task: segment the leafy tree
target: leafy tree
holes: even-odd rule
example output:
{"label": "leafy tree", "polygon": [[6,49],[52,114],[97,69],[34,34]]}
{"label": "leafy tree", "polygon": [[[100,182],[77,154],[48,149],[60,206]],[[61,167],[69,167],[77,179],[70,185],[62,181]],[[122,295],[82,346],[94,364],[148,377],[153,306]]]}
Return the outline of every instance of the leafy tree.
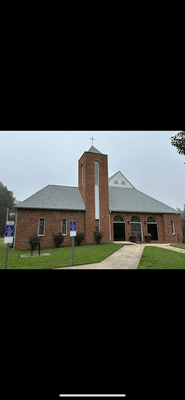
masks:
{"label": "leafy tree", "polygon": [[182,131],[180,132],[176,135],[171,137],[171,144],[176,147],[178,153],[182,155],[185,155],[185,131]]}
{"label": "leafy tree", "polygon": [[6,220],[7,208],[9,208],[9,212],[13,212],[14,207],[16,200],[13,196],[13,192],[8,190],[6,186],[5,187],[1,181],[0,184],[0,236],[2,236],[4,235]]}

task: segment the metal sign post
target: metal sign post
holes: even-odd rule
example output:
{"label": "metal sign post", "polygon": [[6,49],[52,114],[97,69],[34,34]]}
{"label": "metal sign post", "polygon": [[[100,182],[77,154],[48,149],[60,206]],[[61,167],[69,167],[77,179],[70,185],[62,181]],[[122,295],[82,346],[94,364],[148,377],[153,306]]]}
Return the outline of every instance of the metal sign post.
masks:
{"label": "metal sign post", "polygon": [[74,266],[74,238],[76,235],[76,221],[70,221],[70,235],[72,238],[72,266]]}
{"label": "metal sign post", "polygon": [[7,243],[6,255],[5,264],[5,269],[7,269],[8,258],[9,248],[9,244],[12,243],[13,243],[14,227],[14,221],[6,221],[5,233],[4,242],[5,243]]}

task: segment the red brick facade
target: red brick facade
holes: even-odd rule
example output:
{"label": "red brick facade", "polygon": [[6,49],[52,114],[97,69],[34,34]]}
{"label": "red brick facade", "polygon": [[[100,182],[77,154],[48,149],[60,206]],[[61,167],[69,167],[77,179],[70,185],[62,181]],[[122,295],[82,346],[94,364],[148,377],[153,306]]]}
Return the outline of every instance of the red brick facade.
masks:
{"label": "red brick facade", "polygon": [[[114,235],[113,220],[116,215],[122,216],[125,221],[125,230],[126,235],[125,240],[128,241],[131,234],[131,217],[135,216],[139,217],[141,221],[141,226],[143,238],[142,243],[146,243],[145,235],[147,235],[148,231],[147,224],[147,220],[149,217],[153,217],[157,220],[158,236],[158,240],[150,243],[178,243],[178,235],[183,236],[182,231],[182,226],[181,219],[180,215],[176,214],[157,214],[147,213],[115,212],[111,212],[110,217],[111,235],[109,240],[114,241]],[[175,234],[172,234],[172,230],[171,221],[174,221],[175,230]]]}
{"label": "red brick facade", "polygon": [[85,232],[85,211],[69,211],[45,210],[23,209],[18,209],[17,212],[16,230],[15,245],[15,249],[25,249],[30,247],[29,242],[29,238],[34,234],[38,235],[39,222],[39,218],[45,218],[45,229],[44,236],[40,236],[41,240],[41,247],[50,247],[54,246],[53,238],[53,234],[58,234],[62,229],[62,218],[67,218],[67,234],[64,240],[63,245],[72,245],[72,237],[70,237],[70,221],[76,221],[77,232]]}
{"label": "red brick facade", "polygon": [[[83,232],[86,234],[84,243],[94,243],[95,219],[95,172],[94,163],[98,160],[99,166],[99,210],[100,230],[103,234],[102,242],[114,241],[114,235],[113,220],[116,215],[122,216],[125,221],[125,231],[126,233],[125,240],[128,241],[131,233],[131,220],[132,216],[137,216],[141,219],[142,227],[142,243],[146,242],[145,236],[148,232],[147,225],[147,221],[148,217],[153,217],[157,220],[158,236],[158,243],[173,243],[178,242],[178,235],[182,236],[182,227],[180,214],[155,214],[143,213],[121,212],[109,212],[108,168],[108,159],[107,155],[97,153],[85,152],[78,162],[78,187],[85,205],[86,211],[68,211],[36,209],[17,209],[16,226],[16,233],[14,245],[15,249],[24,249],[29,248],[29,237],[34,234],[38,235],[39,222],[39,218],[45,218],[45,231],[43,236],[41,236],[41,248],[54,246],[53,238],[53,234],[56,234],[62,230],[62,218],[67,218],[67,233],[63,245],[72,245],[72,239],[70,236],[70,221],[76,221],[77,228],[77,232]],[[172,234],[172,228],[171,221],[174,221],[175,230],[175,234]]]}

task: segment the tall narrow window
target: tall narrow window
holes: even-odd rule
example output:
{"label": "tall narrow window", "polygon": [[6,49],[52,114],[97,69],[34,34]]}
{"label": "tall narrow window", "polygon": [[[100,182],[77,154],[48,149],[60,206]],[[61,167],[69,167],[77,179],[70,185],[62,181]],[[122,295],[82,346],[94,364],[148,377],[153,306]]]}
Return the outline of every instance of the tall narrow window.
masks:
{"label": "tall narrow window", "polygon": [[99,228],[99,220],[95,220],[95,225],[96,231],[97,231],[101,230]]}
{"label": "tall narrow window", "polygon": [[172,230],[172,234],[175,234],[175,225],[174,221],[171,221]]}
{"label": "tall narrow window", "polygon": [[142,227],[140,218],[136,216],[133,216],[131,219],[131,230],[132,234],[136,234],[136,239],[137,241],[141,241],[143,240]]}
{"label": "tall narrow window", "polygon": [[67,219],[62,219],[62,233],[63,235],[67,235]]}
{"label": "tall narrow window", "polygon": [[83,187],[83,164],[81,164],[81,187]]}
{"label": "tall narrow window", "polygon": [[38,235],[41,236],[45,235],[44,234],[45,228],[45,219],[44,218],[40,218],[39,221],[39,231]]}
{"label": "tall narrow window", "polygon": [[99,164],[96,160],[94,164],[95,172],[95,220],[99,220],[100,219],[99,216]]}

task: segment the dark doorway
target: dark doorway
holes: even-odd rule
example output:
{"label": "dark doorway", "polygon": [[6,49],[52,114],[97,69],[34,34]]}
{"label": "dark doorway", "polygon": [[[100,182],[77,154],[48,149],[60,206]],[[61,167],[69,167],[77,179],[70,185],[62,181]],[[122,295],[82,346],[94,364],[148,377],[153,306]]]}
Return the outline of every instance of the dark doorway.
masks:
{"label": "dark doorway", "polygon": [[125,223],[115,223],[113,224],[114,230],[114,241],[125,241]]}
{"label": "dark doorway", "polygon": [[148,225],[148,233],[150,233],[152,235],[151,240],[158,240],[157,224],[156,223],[154,224],[150,223],[146,225]]}

